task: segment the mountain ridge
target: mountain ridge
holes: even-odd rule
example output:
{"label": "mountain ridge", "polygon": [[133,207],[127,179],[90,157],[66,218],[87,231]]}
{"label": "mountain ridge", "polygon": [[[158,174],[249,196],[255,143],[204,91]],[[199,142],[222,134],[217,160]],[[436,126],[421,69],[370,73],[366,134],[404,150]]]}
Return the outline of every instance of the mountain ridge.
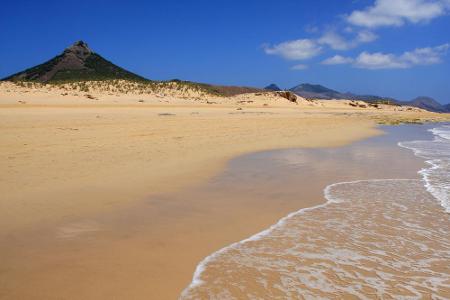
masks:
{"label": "mountain ridge", "polygon": [[434,99],[430,97],[424,96],[420,96],[410,100],[412,101],[401,102],[399,103],[421,108],[427,110],[437,112],[444,112],[442,113],[450,112],[450,104],[444,105],[438,102]]}
{"label": "mountain ridge", "polygon": [[289,90],[302,97],[309,99],[320,99],[324,100],[339,99],[360,100],[368,102],[373,102],[397,105],[407,105],[425,109],[434,112],[450,112],[450,104],[443,105],[430,97],[423,96],[417,97],[409,101],[403,101],[392,98],[373,95],[360,95],[348,92],[344,93],[334,90],[318,84],[303,83],[293,87]]}
{"label": "mountain ridge", "polygon": [[326,100],[337,99],[364,100],[362,101],[375,102],[373,101],[383,102],[394,102],[398,100],[388,97],[383,97],[372,95],[362,95],[354,94],[349,92],[343,93],[326,87],[319,84],[314,84],[304,83],[291,88],[290,90],[298,95],[308,99],[322,99]]}

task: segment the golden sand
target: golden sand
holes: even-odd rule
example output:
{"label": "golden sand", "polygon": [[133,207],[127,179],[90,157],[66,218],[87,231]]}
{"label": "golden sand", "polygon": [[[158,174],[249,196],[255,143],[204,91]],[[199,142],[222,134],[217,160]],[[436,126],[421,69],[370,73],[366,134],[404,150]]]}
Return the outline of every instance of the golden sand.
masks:
{"label": "golden sand", "polygon": [[[269,225],[293,208],[269,205],[260,209],[259,217],[241,223],[225,226],[230,220],[244,220],[246,201],[243,206],[230,208],[223,202],[211,206],[206,215],[202,208],[212,200],[187,198],[175,204],[164,200],[165,193],[180,193],[203,182],[220,171],[229,159],[238,155],[262,150],[295,147],[328,147],[337,146],[380,133],[375,127],[378,120],[441,120],[443,116],[421,111],[399,111],[392,108],[382,110],[355,108],[339,101],[292,104],[282,99],[252,95],[240,96],[235,99],[214,99],[216,104],[176,98],[175,104],[162,104],[159,96],[142,104],[135,95],[101,99],[91,100],[75,96],[67,98],[51,91],[37,92],[11,91],[11,86],[3,87],[0,91],[0,245],[0,255],[4,258],[0,264],[0,298],[11,299],[108,299],[115,298],[146,299],[150,296],[159,299],[174,299],[189,281],[194,267],[203,256],[230,242],[252,234]],[[95,220],[108,219],[120,212],[130,212],[128,217],[122,217],[106,227]],[[151,208],[133,222],[143,202]],[[183,218],[179,228],[170,226],[172,218]],[[321,198],[302,203],[305,207],[315,205]]]}

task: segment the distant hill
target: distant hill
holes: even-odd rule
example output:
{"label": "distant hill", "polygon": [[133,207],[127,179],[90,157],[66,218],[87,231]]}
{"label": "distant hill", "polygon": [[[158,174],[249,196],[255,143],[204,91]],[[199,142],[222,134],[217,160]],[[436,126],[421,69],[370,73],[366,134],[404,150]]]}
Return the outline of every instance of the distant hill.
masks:
{"label": "distant hill", "polygon": [[368,102],[373,102],[390,104],[395,105],[407,105],[416,107],[435,112],[450,112],[450,104],[444,105],[429,97],[418,97],[410,101],[401,101],[393,98],[370,95],[362,95],[354,94],[349,92],[345,93],[330,89],[321,85],[304,83],[296,86],[289,90],[300,96],[309,99],[322,99],[326,100],[335,99],[341,99],[360,100]]}
{"label": "distant hill", "polygon": [[380,102],[395,103],[397,100],[390,98],[371,95],[359,95],[348,92],[344,93],[328,88],[318,84],[312,84],[304,83],[306,84],[301,84],[290,89],[293,92],[298,95],[308,99],[322,99],[326,100],[335,99],[340,99],[361,100],[369,102]]}
{"label": "distant hill", "polygon": [[269,85],[264,88],[265,90],[274,91],[281,91],[282,89],[277,86],[277,85],[273,83]]}
{"label": "distant hill", "polygon": [[313,98],[316,99],[340,99],[342,94],[336,91],[317,84],[311,84],[306,83],[295,86],[289,90],[300,96],[309,99]]}
{"label": "distant hill", "polygon": [[447,112],[450,112],[450,103],[446,105],[443,106],[445,107]]}
{"label": "distant hill", "polygon": [[78,41],[66,49],[59,55],[42,64],[36,66],[17,73],[3,79],[13,81],[29,81],[46,82],[69,81],[105,80],[112,79],[145,80],[147,79],[128,71],[112,63],[90,49],[86,43],[82,41]]}
{"label": "distant hill", "polygon": [[450,112],[450,104],[444,105],[441,104],[432,98],[424,96],[420,96],[410,101],[400,103],[404,104],[421,108],[429,111],[438,112]]}

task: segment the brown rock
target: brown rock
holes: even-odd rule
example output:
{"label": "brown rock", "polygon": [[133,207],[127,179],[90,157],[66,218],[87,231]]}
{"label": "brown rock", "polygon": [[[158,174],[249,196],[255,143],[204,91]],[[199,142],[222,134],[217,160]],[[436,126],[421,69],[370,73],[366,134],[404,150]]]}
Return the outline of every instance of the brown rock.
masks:
{"label": "brown rock", "polygon": [[293,102],[297,103],[297,96],[293,93],[289,91],[278,91],[277,94],[282,97],[285,98],[291,102]]}

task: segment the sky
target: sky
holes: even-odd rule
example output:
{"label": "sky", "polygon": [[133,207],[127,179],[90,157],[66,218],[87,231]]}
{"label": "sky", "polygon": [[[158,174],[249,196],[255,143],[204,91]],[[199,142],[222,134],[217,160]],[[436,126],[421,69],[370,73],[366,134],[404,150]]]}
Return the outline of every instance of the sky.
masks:
{"label": "sky", "polygon": [[87,42],[91,49],[116,64],[149,79],[160,80],[178,79],[218,84],[263,87],[274,82],[282,88],[289,88],[302,83],[320,84],[339,91],[392,97],[406,101],[417,96],[430,96],[442,103],[450,103],[450,0],[316,0],[312,1],[290,0],[247,0],[98,1],[38,1],[3,1],[0,13],[0,78],[51,59],[79,39]]}

